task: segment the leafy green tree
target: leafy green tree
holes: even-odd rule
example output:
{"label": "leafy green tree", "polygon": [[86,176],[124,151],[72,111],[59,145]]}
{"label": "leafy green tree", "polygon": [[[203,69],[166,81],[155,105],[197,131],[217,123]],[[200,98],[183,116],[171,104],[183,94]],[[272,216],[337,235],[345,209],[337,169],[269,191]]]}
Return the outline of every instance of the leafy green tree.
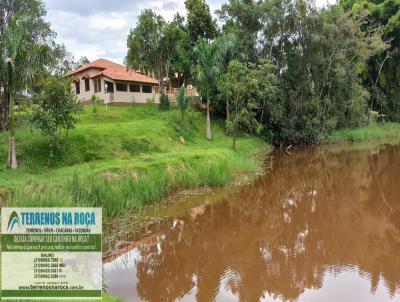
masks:
{"label": "leafy green tree", "polygon": [[264,131],[271,134],[276,144],[311,143],[318,141],[320,137],[329,133],[335,128],[339,128],[359,125],[366,113],[366,102],[368,98],[368,92],[362,87],[359,74],[369,57],[375,53],[382,43],[379,43],[379,36],[372,33],[367,35],[361,31],[359,22],[346,13],[337,4],[327,9],[318,10],[303,1],[291,1],[287,2],[265,1],[261,6],[263,15],[269,20],[262,30],[261,36],[266,37],[260,51],[260,56],[270,60],[276,65],[279,83],[278,104],[278,123],[264,123]]}
{"label": "leafy green tree", "polygon": [[223,4],[217,12],[220,20],[223,21],[222,29],[225,34],[234,34],[237,38],[235,47],[238,53],[240,53],[248,60],[255,63],[259,57],[257,48],[258,38],[261,32],[263,20],[268,16],[262,16],[261,2],[252,0],[230,0]]}
{"label": "leafy green tree", "polygon": [[150,71],[155,71],[157,76],[162,94],[164,93],[164,77],[166,74],[165,70],[166,66],[166,55],[163,48],[163,32],[166,25],[165,21],[161,16],[156,14],[152,9],[146,9],[138,16],[138,21],[135,28],[131,29],[127,40],[128,52],[125,60],[128,66],[137,69],[144,69]]}
{"label": "leafy green tree", "polygon": [[[237,43],[236,37],[232,34],[227,34],[229,35],[224,35],[217,38],[215,42],[218,46],[217,58],[219,69],[220,74],[226,74],[229,64],[237,55],[235,51],[235,47]],[[229,120],[229,115],[230,111],[229,106],[229,98],[227,92],[222,92],[222,97],[225,97],[225,102],[226,120]]]}
{"label": "leafy green tree", "polygon": [[227,122],[227,128],[233,136],[233,149],[236,149],[236,141],[237,131],[240,123],[247,123],[251,124],[255,119],[255,115],[252,111],[246,104],[246,97],[248,90],[248,81],[249,70],[246,64],[243,64],[236,60],[230,62],[226,75],[225,74],[220,82],[220,89],[226,92],[227,96],[231,99],[232,107],[232,114],[229,115]]}
{"label": "leafy green tree", "polygon": [[[8,39],[8,33],[10,27],[16,18],[25,19],[24,23],[30,23],[25,26],[27,33],[24,38],[24,46],[29,44],[34,45],[47,45],[51,47],[54,42],[55,33],[51,30],[50,25],[45,19],[46,11],[43,1],[39,0],[33,0],[29,1],[21,0],[2,0],[0,4],[0,56],[4,57],[8,55],[2,52],[5,48],[4,44],[7,43],[4,39]],[[8,130],[9,120],[9,100],[5,81],[8,81],[2,77],[3,72],[0,72],[0,132]],[[5,93],[1,95],[2,88]],[[47,63],[52,62],[49,59]]]}
{"label": "leafy green tree", "polygon": [[187,114],[190,108],[191,98],[192,97],[186,96],[185,95],[186,90],[184,86],[185,85],[182,85],[176,95],[176,102],[181,114],[181,127],[182,133],[185,131],[187,123]]}
{"label": "leafy green tree", "polygon": [[166,23],[163,18],[151,10],[147,9],[142,12],[137,23],[136,27],[132,29],[128,37],[128,53],[126,59],[128,66],[139,69],[144,69],[150,71],[155,71],[160,85],[161,94],[165,94],[165,77],[173,77],[176,72],[180,73],[184,72],[188,78],[188,71],[190,64],[188,60],[187,51],[189,43],[188,35],[183,26],[181,17],[177,14],[172,22]]}
{"label": "leafy green tree", "polygon": [[215,20],[212,18],[209,7],[204,0],[186,0],[185,4],[187,11],[187,24],[190,37],[192,42],[196,42],[200,39],[212,40],[217,34],[217,29]]}
{"label": "leafy green tree", "polygon": [[160,102],[159,106],[162,111],[166,111],[169,110],[170,106],[170,103],[169,98],[167,94],[162,94],[160,97]]}
{"label": "leafy green tree", "polygon": [[36,76],[43,73],[49,53],[49,49],[47,45],[39,45],[30,43],[29,38],[29,26],[32,24],[30,18],[12,18],[5,29],[1,40],[0,49],[0,70],[3,83],[4,93],[4,100],[9,112],[8,115],[9,117],[7,126],[9,137],[8,165],[14,170],[18,167],[16,154],[15,131],[14,102],[17,91],[21,91],[33,82]]}
{"label": "leafy green tree", "polygon": [[264,130],[269,128],[262,126],[265,125],[275,125],[282,121],[282,107],[278,100],[279,91],[278,86],[279,86],[278,79],[276,75],[276,66],[267,60],[260,60],[259,64],[250,63],[250,67],[251,73],[249,81],[249,89],[250,97],[257,99],[257,114],[258,128],[256,129],[257,135],[264,131],[264,137],[271,141],[273,136],[273,133]]}
{"label": "leafy green tree", "polygon": [[82,108],[71,89],[71,82],[67,80],[63,80],[55,77],[49,77],[45,82],[36,100],[39,106],[34,110],[32,117],[32,121],[35,126],[41,130],[44,135],[50,137],[52,144],[56,143],[63,130],[67,131],[74,128],[77,121],[76,114],[80,112]]}
{"label": "leafy green tree", "polygon": [[378,33],[386,44],[386,47],[381,47],[380,51],[371,56],[366,67],[363,70],[362,76],[364,85],[368,88],[371,96],[369,100],[369,105],[372,110],[376,110],[388,116],[392,121],[400,121],[400,93],[398,87],[400,79],[400,0],[386,1],[348,0],[343,0],[339,3],[346,11],[352,14],[353,18],[358,19],[362,21],[362,30],[366,35],[372,32]]}
{"label": "leafy green tree", "polygon": [[64,45],[60,45],[55,43],[51,43],[51,49],[50,60],[47,62],[48,68],[47,67],[48,74],[44,76],[51,76],[62,77],[66,73],[71,70],[75,68],[74,58],[71,53],[69,53]]}
{"label": "leafy green tree", "polygon": [[187,79],[189,75],[191,54],[189,53],[190,43],[189,37],[186,29],[183,24],[183,18],[178,14],[176,14],[173,21],[166,24],[163,30],[162,37],[161,46],[161,50],[163,54],[165,65],[165,76],[168,76],[169,86],[171,86],[171,79],[174,78],[176,73],[184,75]]}
{"label": "leafy green tree", "polygon": [[90,62],[90,60],[85,56],[81,56],[77,62],[75,64],[75,68],[78,68],[86,64],[89,64]]}
{"label": "leafy green tree", "polygon": [[219,75],[218,60],[218,44],[214,43],[208,43],[202,38],[198,43],[194,50],[194,55],[196,64],[194,68],[194,75],[196,86],[199,90],[202,98],[206,100],[207,111],[206,122],[206,138],[211,141],[212,135],[211,131],[210,108],[211,94]]}
{"label": "leafy green tree", "polygon": [[171,66],[169,69],[168,75],[169,79],[173,78],[177,75],[181,81],[180,81],[179,85],[186,83],[188,83],[191,77],[191,67],[193,59],[193,49],[188,30],[183,16],[182,16],[177,13],[174,17],[173,21],[169,25],[174,28],[175,37],[174,42],[175,46],[173,50],[171,61]]}
{"label": "leafy green tree", "polygon": [[[261,61],[260,64],[246,63],[242,63],[236,60],[232,60],[229,65],[226,74],[224,74],[219,82],[219,89],[227,93],[232,106],[227,125],[229,132],[233,137],[233,148],[236,149],[236,138],[239,127],[250,131],[260,132],[262,125],[264,112],[267,111],[275,98],[277,87],[277,83],[275,73],[275,68],[269,61]],[[262,111],[260,121],[256,118]]]}

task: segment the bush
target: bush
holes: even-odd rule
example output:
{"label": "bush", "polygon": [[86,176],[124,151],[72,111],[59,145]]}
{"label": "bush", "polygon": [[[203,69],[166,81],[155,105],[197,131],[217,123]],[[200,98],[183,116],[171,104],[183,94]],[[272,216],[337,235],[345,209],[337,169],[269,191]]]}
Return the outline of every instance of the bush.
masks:
{"label": "bush", "polygon": [[100,103],[100,99],[97,95],[93,94],[90,99],[93,106],[92,112],[94,113],[92,114],[97,114],[99,107]]}
{"label": "bush", "polygon": [[176,99],[178,107],[181,113],[181,128],[182,134],[187,131],[187,112],[189,111],[191,102],[191,98],[189,96],[185,96],[185,88],[182,84],[182,87],[181,87],[176,95]]}
{"label": "bush", "polygon": [[35,108],[31,119],[32,123],[46,136],[50,138],[49,145],[49,164],[52,164],[58,142],[59,137],[63,129],[66,131],[75,127],[76,119],[75,115],[82,110],[70,88],[70,82],[51,77],[45,83],[40,93],[37,98],[38,107]]}
{"label": "bush", "polygon": [[146,102],[149,106],[153,106],[151,105],[155,104],[155,99],[154,94],[152,97],[148,97],[146,100]]}
{"label": "bush", "polygon": [[162,111],[166,111],[169,110],[170,106],[169,98],[167,94],[162,94],[160,97],[160,108]]}
{"label": "bush", "polygon": [[81,108],[70,88],[70,83],[67,81],[60,80],[56,78],[49,78],[45,83],[40,93],[37,98],[38,107],[35,108],[32,117],[32,121],[35,126],[41,130],[43,134],[51,138],[55,138],[60,134],[62,130],[67,130],[74,128],[77,120],[75,114],[81,111]]}

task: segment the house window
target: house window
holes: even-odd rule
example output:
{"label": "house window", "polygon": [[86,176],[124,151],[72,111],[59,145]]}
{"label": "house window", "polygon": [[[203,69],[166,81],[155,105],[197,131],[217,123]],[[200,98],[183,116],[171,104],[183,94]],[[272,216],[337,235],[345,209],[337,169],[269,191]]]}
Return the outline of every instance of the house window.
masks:
{"label": "house window", "polygon": [[96,79],[95,81],[94,79],[94,91],[95,93],[100,92],[101,92],[101,81],[100,79]]}
{"label": "house window", "polygon": [[130,92],[140,92],[140,85],[136,84],[131,84],[130,87]]}
{"label": "house window", "polygon": [[80,82],[75,82],[75,86],[76,94],[80,94]]}
{"label": "house window", "polygon": [[104,81],[105,83],[105,92],[108,93],[114,93],[114,85],[113,83],[108,81]]}
{"label": "house window", "polygon": [[129,91],[127,89],[127,84],[123,83],[116,83],[116,91],[121,91],[125,92]]}
{"label": "house window", "polygon": [[89,79],[85,79],[85,91],[89,91],[90,89],[90,84]]}
{"label": "house window", "polygon": [[145,93],[152,93],[152,86],[147,86],[143,85],[142,88],[142,92]]}

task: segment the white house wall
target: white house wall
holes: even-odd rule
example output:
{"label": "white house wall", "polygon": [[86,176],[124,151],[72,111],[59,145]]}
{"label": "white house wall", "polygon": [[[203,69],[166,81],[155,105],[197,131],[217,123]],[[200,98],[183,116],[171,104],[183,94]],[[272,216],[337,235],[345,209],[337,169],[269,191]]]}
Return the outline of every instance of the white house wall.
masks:
{"label": "white house wall", "polygon": [[[89,102],[92,95],[94,94],[98,96],[102,102],[107,103],[131,103],[134,98],[135,103],[146,103],[149,98],[153,98],[153,95],[156,103],[159,103],[160,94],[156,93],[129,92],[116,91],[116,81],[110,79],[106,77],[100,77],[101,83],[101,92],[94,93],[94,79],[89,79],[89,84],[90,88],[89,91],[85,91],[85,80],[81,78],[87,74],[91,76],[98,73],[100,71],[96,69],[90,69],[73,75],[74,78],[80,78],[79,86],[80,84],[80,94],[76,95],[79,100],[85,102]],[[105,93],[105,81],[112,82],[114,85],[114,96],[112,101],[112,93]],[[129,84],[133,84],[144,85],[152,86],[152,85],[130,82],[122,82],[128,84],[128,90],[129,88]],[[74,93],[76,92],[75,83],[72,84],[72,89]],[[153,89],[154,92],[154,86]]]}

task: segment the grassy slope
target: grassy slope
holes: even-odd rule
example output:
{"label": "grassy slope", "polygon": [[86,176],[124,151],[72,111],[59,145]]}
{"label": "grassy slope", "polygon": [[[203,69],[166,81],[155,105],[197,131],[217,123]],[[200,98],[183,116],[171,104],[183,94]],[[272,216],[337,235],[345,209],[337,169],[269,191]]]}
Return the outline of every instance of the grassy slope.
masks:
{"label": "grassy slope", "polygon": [[[231,140],[217,123],[213,123],[213,141],[204,140],[204,119],[200,113],[192,113],[192,129],[185,137],[186,141],[184,145],[179,144],[179,113],[175,110],[160,112],[158,108],[140,107],[131,108],[109,106],[107,113],[103,107],[97,115],[92,114],[91,107],[87,107],[80,117],[80,121],[75,129],[61,139],[60,146],[54,153],[50,169],[48,140],[28,127],[21,127],[17,132],[17,153],[21,168],[14,172],[7,169],[4,165],[0,165],[0,197],[8,196],[6,204],[12,206],[102,206],[106,217],[113,217],[128,208],[137,209],[174,191],[183,188],[201,186],[217,186],[227,184],[236,173],[254,171],[258,166],[250,156],[268,146],[260,140],[252,137],[239,138],[237,153],[231,149]],[[0,138],[0,162],[5,163],[7,154],[7,141],[4,133]],[[14,198],[9,198],[11,191]]]}
{"label": "grassy slope", "polygon": [[367,126],[359,128],[351,129],[343,129],[335,131],[326,141],[328,142],[337,141],[364,141],[378,139],[396,139],[400,138],[400,123],[392,123],[386,122],[384,123],[380,123],[376,125],[372,126]]}

